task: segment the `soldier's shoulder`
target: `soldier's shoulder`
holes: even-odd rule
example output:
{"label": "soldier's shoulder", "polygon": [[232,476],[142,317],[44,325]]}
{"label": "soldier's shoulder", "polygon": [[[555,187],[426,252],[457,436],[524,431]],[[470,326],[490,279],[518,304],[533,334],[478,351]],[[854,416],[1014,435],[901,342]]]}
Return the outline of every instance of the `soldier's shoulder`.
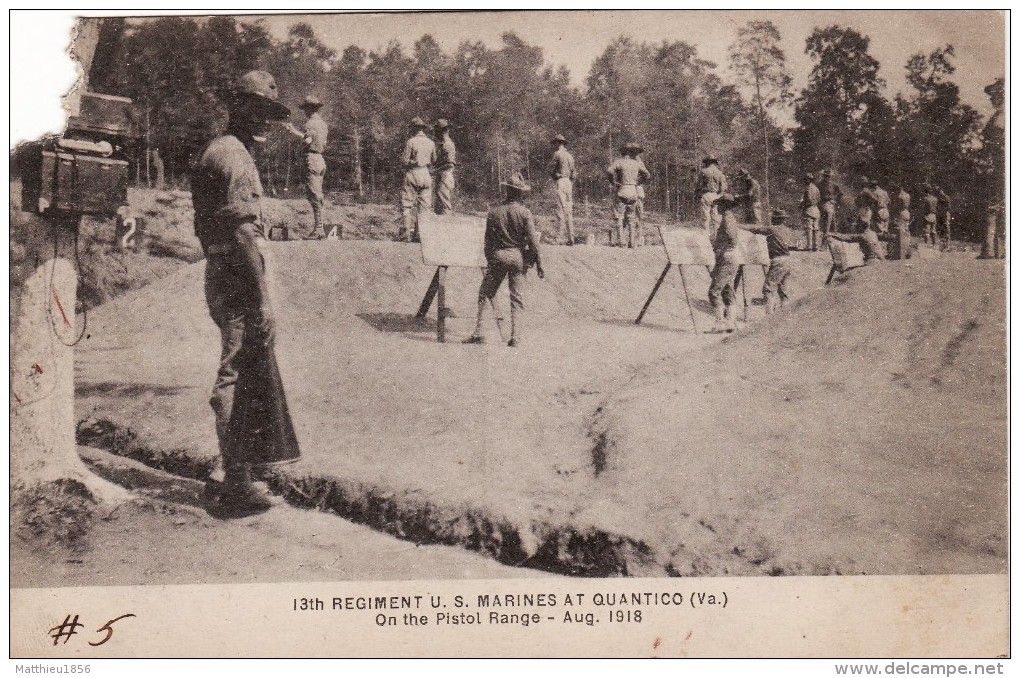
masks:
{"label": "soldier's shoulder", "polygon": [[227,167],[240,160],[250,157],[247,150],[241,142],[233,135],[223,135],[210,141],[200,155],[195,168],[222,168]]}

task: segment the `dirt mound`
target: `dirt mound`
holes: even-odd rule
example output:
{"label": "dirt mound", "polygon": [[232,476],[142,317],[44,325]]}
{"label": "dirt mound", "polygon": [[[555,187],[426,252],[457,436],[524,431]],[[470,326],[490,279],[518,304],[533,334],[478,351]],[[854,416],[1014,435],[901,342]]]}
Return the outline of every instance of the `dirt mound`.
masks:
{"label": "dirt mound", "polygon": [[[979,429],[953,418],[964,407],[994,407],[999,390],[968,405],[943,396],[990,380],[963,375],[975,343],[1003,337],[984,318],[1002,318],[1001,268],[997,284],[982,262],[964,261],[856,273],[854,283],[825,290],[826,255],[797,254],[803,300],[770,322],[717,346],[718,336],[692,333],[679,276],[671,272],[640,328],[632,322],[665,263],[660,248],[550,247],[545,254],[547,278],[528,280],[525,349],[514,351],[497,341],[481,348],[458,343],[471,332],[480,270],[450,269],[447,303],[458,315],[448,322],[448,344],[436,344],[434,322],[412,317],[432,276],[417,247],[388,241],[277,242],[270,245],[277,273],[278,353],[304,458],[270,480],[296,505],[326,509],[417,542],[456,543],[483,551],[506,562],[578,574],[667,574],[995,571],[1002,567],[1004,430],[997,418]],[[76,358],[78,441],[200,478],[216,453],[208,400],[220,338],[205,309],[200,263],[96,309]],[[889,281],[917,295],[942,295],[944,321],[925,326],[926,316],[905,314]],[[708,325],[707,272],[694,269],[686,277],[697,323]],[[948,443],[973,434],[988,442],[966,467],[969,446]],[[960,299],[980,299],[978,278],[988,282],[985,316]],[[754,298],[763,274],[751,270],[746,289]],[[886,355],[918,355],[892,366]],[[763,320],[762,307],[751,305],[750,320]],[[960,279],[970,287],[964,294],[950,292]],[[935,298],[924,297],[915,307],[936,307]],[[943,493],[931,499],[918,493],[935,487]],[[901,535],[901,545],[885,548],[892,534]],[[927,462],[905,470],[903,459]],[[866,350],[884,352],[865,361]]]}
{"label": "dirt mound", "polygon": [[[774,573],[960,573],[1005,571],[1007,530],[1005,317],[1003,268],[968,259],[946,258],[907,265],[888,264],[854,271],[849,282],[808,298],[772,321],[699,353],[696,360],[653,364],[603,403],[590,428],[598,439],[607,470],[599,477],[623,497],[640,488],[647,506],[655,506],[652,543],[673,543],[673,565],[682,573],[715,574],[753,570]],[[666,474],[672,482],[653,482],[648,476]]]}

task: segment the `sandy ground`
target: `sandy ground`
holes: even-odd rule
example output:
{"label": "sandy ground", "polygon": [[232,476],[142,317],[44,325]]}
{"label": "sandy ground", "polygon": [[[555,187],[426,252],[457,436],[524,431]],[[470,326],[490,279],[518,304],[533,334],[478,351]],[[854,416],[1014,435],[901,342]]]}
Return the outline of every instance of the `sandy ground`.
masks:
{"label": "sandy ground", "polygon": [[509,567],[456,547],[416,545],[318,511],[302,510],[283,505],[264,515],[229,521],[214,520],[202,509],[202,483],[155,470],[133,461],[90,448],[80,448],[80,453],[95,473],[130,489],[137,498],[117,507],[95,523],[86,540],[71,548],[25,546],[11,549],[11,585],[16,587],[150,585],[280,582],[285,581],[402,580],[434,576],[441,579],[498,578],[550,576],[524,569]]}
{"label": "sandy ground", "polygon": [[[525,348],[515,351],[495,340],[484,348],[459,344],[471,331],[479,271],[451,269],[448,301],[459,317],[449,322],[449,344],[436,344],[433,321],[418,323],[412,317],[432,275],[414,246],[384,242],[273,243],[280,323],[278,351],[304,456],[275,481],[298,504],[328,509],[415,542],[457,543],[511,563],[584,574],[777,574],[974,572],[1005,571],[1005,396],[1002,268],[962,255],[853,273],[851,282],[823,290],[828,255],[799,254],[801,301],[755,331],[762,308],[750,306],[751,325],[727,341],[692,331],[678,275],[672,271],[641,328],[632,322],[665,262],[660,248],[548,247],[545,282],[530,276]],[[218,336],[203,307],[201,262],[94,310],[76,369],[80,440],[199,476],[215,450],[207,398],[216,364]],[[699,328],[708,327],[707,273],[691,270],[687,280]],[[974,378],[969,359],[977,351],[993,369]],[[750,273],[749,295],[760,289],[761,273]],[[917,377],[917,364],[944,370]]]}

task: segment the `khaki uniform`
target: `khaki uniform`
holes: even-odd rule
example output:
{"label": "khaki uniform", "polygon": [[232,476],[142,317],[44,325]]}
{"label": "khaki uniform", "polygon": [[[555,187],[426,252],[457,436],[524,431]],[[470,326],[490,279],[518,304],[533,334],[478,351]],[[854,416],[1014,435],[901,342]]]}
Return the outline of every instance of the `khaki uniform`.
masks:
{"label": "khaki uniform", "polygon": [[714,205],[714,201],[724,193],[728,191],[728,182],[725,176],[716,164],[711,164],[701,168],[695,194],[700,196],[700,206],[703,228],[709,232],[710,238],[714,238],[718,227],[721,221],[721,217],[718,207]]}
{"label": "khaki uniform", "polygon": [[742,186],[742,191],[738,197],[744,209],[744,223],[757,224],[762,224],[763,211],[762,198],[762,192],[760,184],[757,180],[749,176],[745,176],[737,180]]}
{"label": "khaki uniform", "polygon": [[877,231],[881,234],[888,234],[891,216],[890,209],[891,199],[887,191],[879,187],[875,187],[873,191],[875,206],[875,224]]}
{"label": "khaki uniform", "polygon": [[727,320],[732,321],[732,309],[735,299],[734,283],[739,267],[737,260],[738,227],[731,209],[721,211],[720,225],[713,242],[716,263],[711,275],[711,283],[708,296],[717,321]]}
{"label": "khaki uniform", "polygon": [[420,131],[407,141],[401,159],[402,165],[405,169],[404,181],[401,196],[401,203],[403,218],[403,226],[400,237],[407,240],[418,240],[418,215],[421,209],[430,209],[432,205],[432,180],[430,169],[437,161],[437,152],[435,143],[425,135],[424,131]]}
{"label": "khaki uniform", "polygon": [[938,197],[930,192],[926,192],[922,199],[921,203],[923,214],[923,235],[925,244],[934,245],[938,245],[937,221],[939,202]]}
{"label": "khaki uniform", "polygon": [[639,227],[637,219],[637,205],[639,198],[638,189],[640,185],[648,181],[651,175],[640,158],[624,157],[616,160],[607,168],[606,173],[616,188],[614,203],[614,215],[616,219],[616,240],[619,245],[623,245],[625,225],[628,235],[628,246],[633,248],[637,240],[635,230]]}
{"label": "khaki uniform", "polygon": [[809,182],[806,187],[800,203],[803,217],[806,241],[806,249],[813,251],[818,251],[820,245],[818,231],[821,218],[820,206],[821,200],[820,192],[815,182]]}
{"label": "khaki uniform", "polygon": [[792,285],[794,277],[791,259],[789,255],[790,247],[787,241],[787,230],[785,226],[769,224],[767,225],[748,225],[741,227],[753,233],[765,236],[770,259],[770,266],[766,274],[763,290],[766,307],[766,314],[772,314],[782,304],[789,300],[792,295]]}
{"label": "khaki uniform", "polygon": [[437,190],[435,212],[440,214],[453,212],[452,197],[455,186],[455,176],[454,171],[457,164],[456,147],[449,135],[445,133],[437,150],[436,168],[437,172]]}
{"label": "khaki uniform", "polygon": [[305,169],[304,180],[307,198],[312,208],[315,233],[321,232],[323,228],[322,215],[324,200],[324,193],[323,189],[326,166],[323,155],[326,145],[328,133],[328,127],[317,111],[311,115],[306,122],[303,139],[305,160]]}
{"label": "khaki uniform", "polygon": [[191,175],[192,198],[195,211],[195,229],[207,258],[205,276],[205,294],[210,315],[221,331],[221,358],[210,402],[215,416],[217,437],[224,466],[228,469],[295,460],[300,454],[275,357],[273,331],[265,322],[262,310],[270,307],[264,254],[265,241],[261,224],[261,198],[263,191],[255,163],[245,146],[234,136],[226,135],[213,140],[203,152]]}
{"label": "khaki uniform", "polygon": [[911,257],[911,240],[910,227],[911,215],[910,210],[911,196],[903,189],[891,195],[891,211],[893,219],[893,237],[889,248],[888,259],[906,259]]}
{"label": "khaki uniform", "polygon": [[821,204],[820,210],[821,216],[821,234],[823,238],[836,229],[836,214],[838,206],[842,198],[842,189],[830,179],[823,179],[818,185],[820,194]]}
{"label": "khaki uniform", "polygon": [[484,250],[488,265],[479,290],[477,319],[474,337],[484,337],[484,322],[490,306],[504,279],[508,279],[511,307],[511,341],[521,341],[524,321],[524,296],[527,269],[537,260],[538,242],[534,227],[534,220],[531,210],[518,201],[512,200],[491,210],[487,216]]}
{"label": "khaki uniform", "polygon": [[561,147],[553,154],[550,172],[551,176],[556,183],[557,191],[557,217],[561,236],[565,233],[568,244],[574,244],[573,225],[573,184],[576,177],[576,166],[574,158],[565,148]]}

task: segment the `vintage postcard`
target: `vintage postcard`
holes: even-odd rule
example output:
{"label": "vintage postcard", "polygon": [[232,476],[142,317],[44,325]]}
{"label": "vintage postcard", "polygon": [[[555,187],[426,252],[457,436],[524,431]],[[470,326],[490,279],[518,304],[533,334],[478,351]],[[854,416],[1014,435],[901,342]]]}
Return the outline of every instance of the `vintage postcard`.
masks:
{"label": "vintage postcard", "polygon": [[939,659],[962,658],[969,673],[1000,672],[1009,651],[1006,181],[1008,11],[739,11],[561,11],[81,16],[65,43],[81,70],[61,133],[11,141],[10,182],[11,657],[85,660],[107,657],[542,657],[879,658],[878,673],[933,673]]}

